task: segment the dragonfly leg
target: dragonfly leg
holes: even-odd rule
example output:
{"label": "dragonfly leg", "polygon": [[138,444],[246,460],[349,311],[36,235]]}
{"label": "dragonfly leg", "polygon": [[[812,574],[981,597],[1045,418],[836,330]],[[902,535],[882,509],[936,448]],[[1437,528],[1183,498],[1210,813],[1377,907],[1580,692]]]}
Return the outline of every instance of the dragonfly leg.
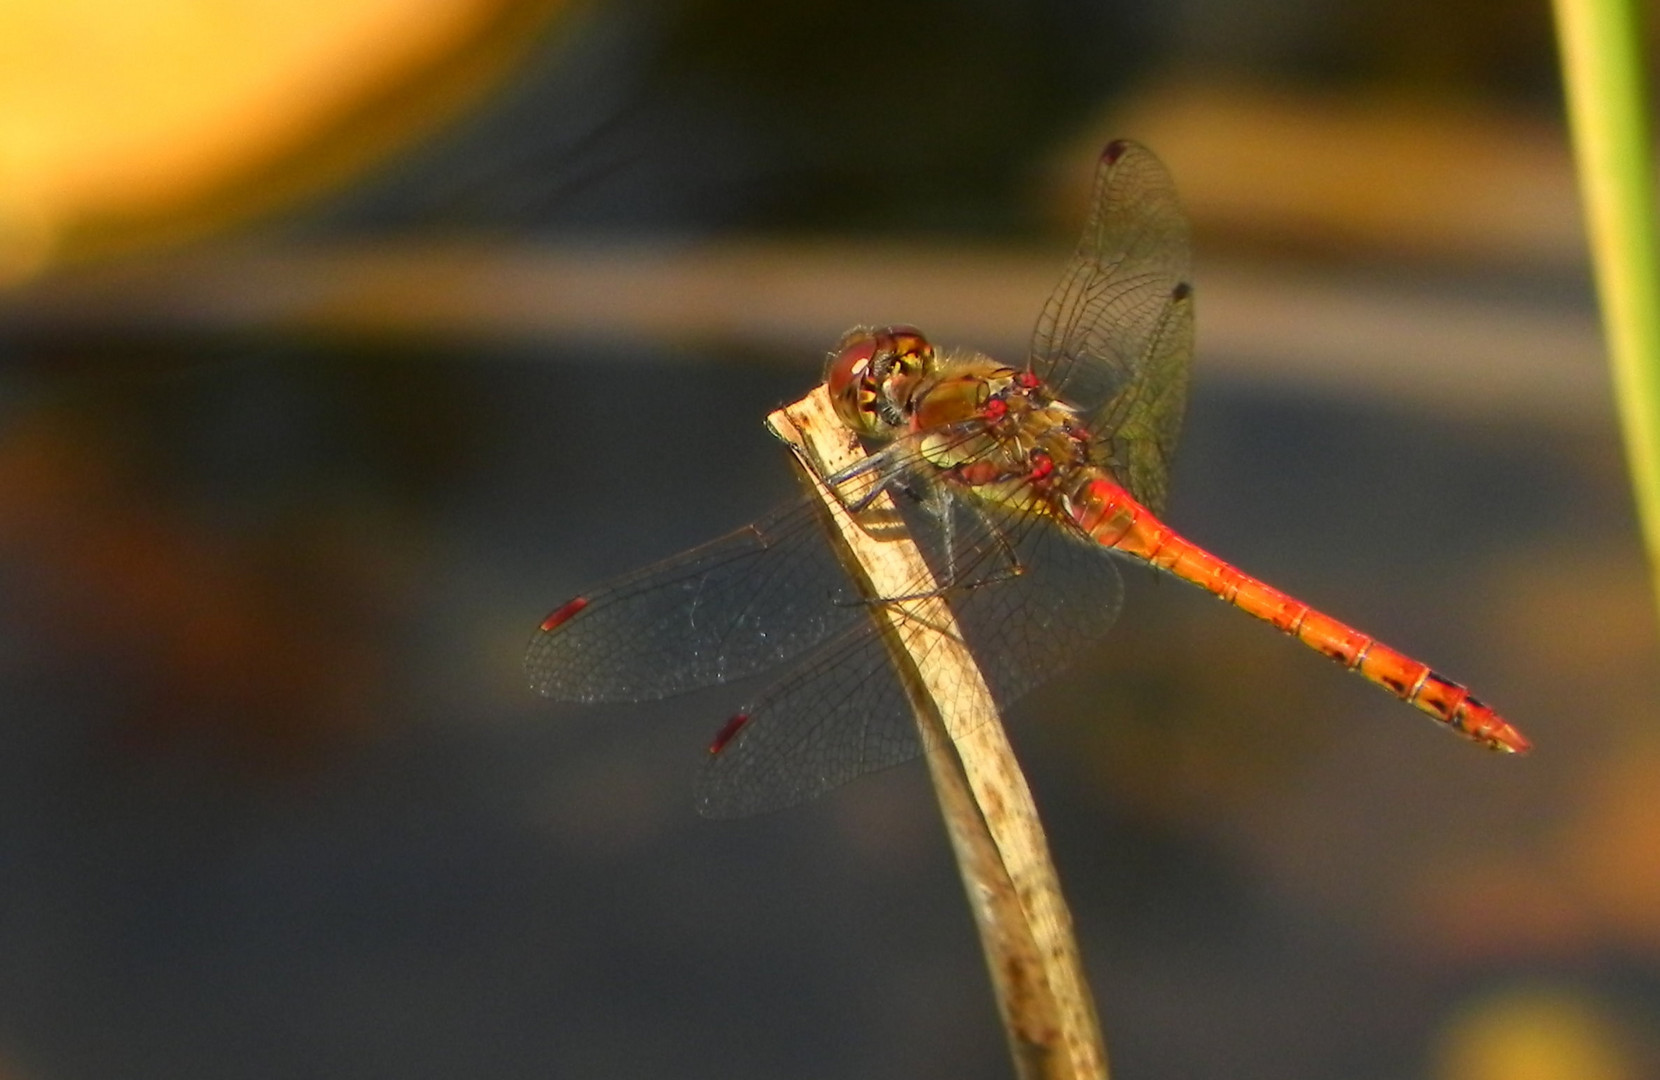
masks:
{"label": "dragonfly leg", "polygon": [[[931,516],[940,523],[945,566],[941,577],[943,589],[977,588],[1019,577],[1023,570],[1019,557],[1005,531],[983,513],[962,499],[955,498],[945,484],[937,484],[930,489],[924,507]],[[980,527],[971,531],[978,550],[960,551],[958,515],[972,516]],[[958,566],[965,554],[972,556],[970,565]],[[976,570],[984,572],[977,579],[971,575]]]}
{"label": "dragonfly leg", "polygon": [[[899,490],[903,470],[897,464],[904,460],[901,444],[893,444],[826,478],[825,482],[849,511],[856,514],[865,510],[886,491]],[[848,489],[862,479],[873,474],[868,486],[851,494]]]}

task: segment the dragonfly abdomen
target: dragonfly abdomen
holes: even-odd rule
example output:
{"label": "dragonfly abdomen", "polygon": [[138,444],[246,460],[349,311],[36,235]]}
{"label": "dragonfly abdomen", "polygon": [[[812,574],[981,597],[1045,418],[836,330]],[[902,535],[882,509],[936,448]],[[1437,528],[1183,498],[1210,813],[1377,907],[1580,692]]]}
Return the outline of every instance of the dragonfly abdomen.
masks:
{"label": "dragonfly abdomen", "polygon": [[1205,590],[1245,612],[1272,625],[1470,739],[1497,751],[1526,752],[1529,741],[1464,687],[1410,657],[1276,589],[1183,538],[1133,499],[1120,485],[1098,473],[1088,478],[1065,503],[1066,514],[1096,542],[1133,556]]}

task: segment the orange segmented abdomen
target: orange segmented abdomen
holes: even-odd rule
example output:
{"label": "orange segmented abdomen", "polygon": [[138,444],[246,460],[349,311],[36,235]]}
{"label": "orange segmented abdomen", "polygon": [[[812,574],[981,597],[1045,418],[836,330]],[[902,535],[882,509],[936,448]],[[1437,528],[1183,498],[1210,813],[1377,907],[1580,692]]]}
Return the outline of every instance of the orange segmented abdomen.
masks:
{"label": "orange segmented abdomen", "polygon": [[1285,632],[1469,738],[1496,751],[1524,752],[1530,748],[1529,740],[1463,687],[1415,660],[1273,588],[1181,537],[1140,505],[1122,487],[1099,473],[1080,484],[1065,505],[1066,512],[1094,541],[1139,558],[1201,588]]}

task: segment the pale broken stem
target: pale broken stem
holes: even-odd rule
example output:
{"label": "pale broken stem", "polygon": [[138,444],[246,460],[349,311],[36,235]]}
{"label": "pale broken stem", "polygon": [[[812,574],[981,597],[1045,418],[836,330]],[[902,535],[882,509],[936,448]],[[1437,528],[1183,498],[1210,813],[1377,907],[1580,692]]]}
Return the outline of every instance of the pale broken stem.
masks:
{"label": "pale broken stem", "polygon": [[1019,1076],[1103,1080],[1108,1073],[1099,1027],[1064,900],[1029,789],[1015,759],[987,687],[942,597],[931,594],[929,568],[904,531],[892,502],[883,494],[855,519],[822,480],[859,461],[863,451],[832,410],[822,386],[801,401],[769,416],[768,426],[793,450],[827,507],[846,559],[869,597],[907,597],[871,606],[915,710],[934,784],[979,931]]}

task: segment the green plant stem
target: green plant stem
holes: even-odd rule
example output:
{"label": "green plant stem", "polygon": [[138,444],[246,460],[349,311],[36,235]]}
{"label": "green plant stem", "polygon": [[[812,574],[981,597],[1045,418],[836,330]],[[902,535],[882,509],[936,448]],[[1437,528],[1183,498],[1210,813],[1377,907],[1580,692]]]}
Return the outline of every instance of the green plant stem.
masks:
{"label": "green plant stem", "polygon": [[1656,601],[1660,609],[1660,302],[1660,268],[1655,235],[1655,184],[1642,53],[1643,32],[1641,5],[1631,0],[1555,0],[1554,5],[1568,110],[1615,394]]}

